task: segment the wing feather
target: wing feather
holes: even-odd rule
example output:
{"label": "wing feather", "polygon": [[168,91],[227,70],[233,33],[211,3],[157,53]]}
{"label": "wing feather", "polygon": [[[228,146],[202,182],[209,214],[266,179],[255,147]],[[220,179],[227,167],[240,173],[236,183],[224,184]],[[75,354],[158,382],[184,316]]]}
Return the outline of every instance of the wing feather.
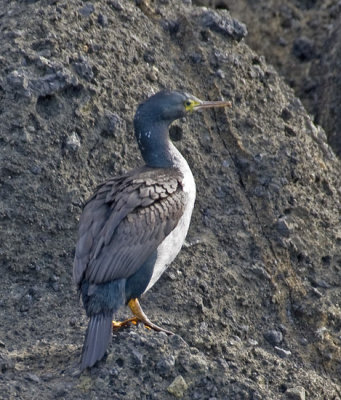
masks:
{"label": "wing feather", "polygon": [[124,176],[112,179],[101,185],[87,203],[80,218],[78,239],[74,264],[74,281],[79,286],[84,278],[91,283],[97,284],[121,278],[127,278],[136,272],[139,268],[157,248],[164,239],[176,226],[184,211],[186,196],[182,188],[182,175],[178,169],[153,169],[144,167]]}

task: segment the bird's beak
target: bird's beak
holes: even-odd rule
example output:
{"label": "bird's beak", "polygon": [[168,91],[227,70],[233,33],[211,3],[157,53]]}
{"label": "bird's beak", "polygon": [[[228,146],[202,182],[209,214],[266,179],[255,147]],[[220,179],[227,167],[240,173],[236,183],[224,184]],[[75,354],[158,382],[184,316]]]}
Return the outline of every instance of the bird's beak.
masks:
{"label": "bird's beak", "polygon": [[229,101],[198,101],[198,104],[195,104],[193,108],[193,111],[197,111],[208,108],[228,107],[232,107],[232,103]]}

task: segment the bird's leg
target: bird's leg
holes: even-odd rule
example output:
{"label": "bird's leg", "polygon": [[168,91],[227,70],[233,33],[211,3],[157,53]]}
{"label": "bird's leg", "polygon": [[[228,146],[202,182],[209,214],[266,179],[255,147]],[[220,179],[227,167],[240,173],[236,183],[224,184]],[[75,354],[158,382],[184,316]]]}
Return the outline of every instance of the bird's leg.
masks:
{"label": "bird's leg", "polygon": [[142,309],[137,298],[129,300],[128,305],[135,317],[130,318],[124,321],[120,322],[113,321],[113,329],[116,330],[131,323],[136,324],[140,322],[142,322],[146,327],[154,330],[159,332],[163,332],[169,335],[173,335],[173,332],[169,331],[158,326],[151,322]]}
{"label": "bird's leg", "polygon": [[158,326],[151,322],[144,312],[143,311],[137,298],[133,298],[135,299],[131,299],[128,303],[128,305],[132,312],[135,316],[138,322],[142,322],[145,326],[149,328],[159,332],[163,332],[169,335],[173,335],[174,333]]}

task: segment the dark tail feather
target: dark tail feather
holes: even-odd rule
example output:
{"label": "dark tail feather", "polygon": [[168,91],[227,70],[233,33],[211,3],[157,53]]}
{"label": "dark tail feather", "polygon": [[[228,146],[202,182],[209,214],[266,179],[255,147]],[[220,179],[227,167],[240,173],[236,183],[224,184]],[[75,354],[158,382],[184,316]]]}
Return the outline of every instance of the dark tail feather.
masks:
{"label": "dark tail feather", "polygon": [[106,351],[110,341],[112,332],[112,317],[111,313],[99,314],[91,316],[89,322],[85,339],[82,352],[80,367],[82,371],[87,367],[91,367],[98,361],[102,359]]}

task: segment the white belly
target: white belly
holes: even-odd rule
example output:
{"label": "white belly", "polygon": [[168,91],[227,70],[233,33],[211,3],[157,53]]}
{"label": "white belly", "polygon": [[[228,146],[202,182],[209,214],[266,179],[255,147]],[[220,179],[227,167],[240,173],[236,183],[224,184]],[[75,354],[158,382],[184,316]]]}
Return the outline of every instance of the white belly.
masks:
{"label": "white belly", "polygon": [[186,169],[182,169],[184,173],[183,188],[188,197],[186,206],[183,214],[176,227],[165,239],[159,246],[157,250],[157,257],[151,279],[144,293],[148,291],[156,282],[178,254],[183,244],[188,231],[195,200],[196,190],[194,178],[186,162]]}

